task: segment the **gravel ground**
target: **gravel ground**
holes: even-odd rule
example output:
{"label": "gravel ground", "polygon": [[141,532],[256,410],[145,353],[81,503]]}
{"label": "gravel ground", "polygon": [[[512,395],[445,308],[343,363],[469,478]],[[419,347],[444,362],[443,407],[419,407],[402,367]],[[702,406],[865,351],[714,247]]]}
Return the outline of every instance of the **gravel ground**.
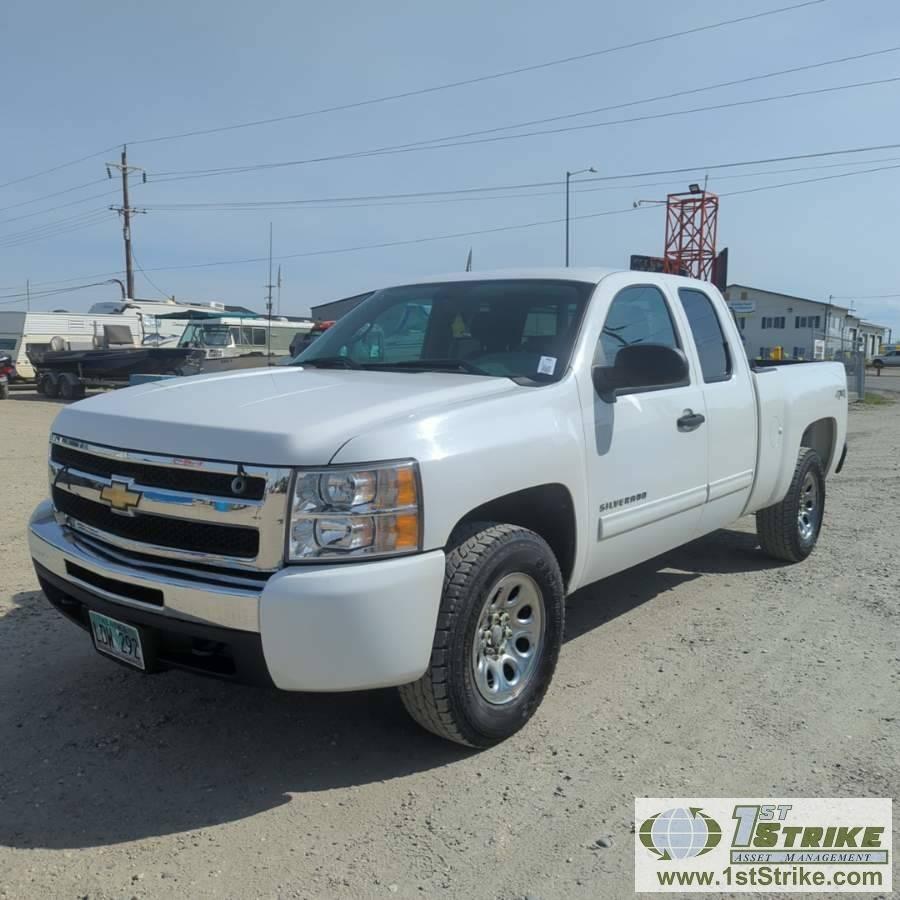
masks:
{"label": "gravel ground", "polygon": [[844,472],[830,481],[825,527],[818,549],[804,565],[785,567],[760,556],[749,519],[571,597],[566,642],[553,686],[533,724],[504,745],[483,753],[468,752],[419,731],[406,717],[394,692],[323,696],[290,695],[225,685],[175,672],[148,678],[108,663],[93,652],[88,637],[54,613],[37,590],[24,539],[26,516],[46,492],[46,439],[57,405],[26,393],[0,405],[3,440],[0,623],[0,896],[18,898],[294,897],[621,898],[633,893],[633,796],[892,796],[898,793],[900,666],[897,584],[900,549],[900,404],[863,408],[851,412],[851,450]]}

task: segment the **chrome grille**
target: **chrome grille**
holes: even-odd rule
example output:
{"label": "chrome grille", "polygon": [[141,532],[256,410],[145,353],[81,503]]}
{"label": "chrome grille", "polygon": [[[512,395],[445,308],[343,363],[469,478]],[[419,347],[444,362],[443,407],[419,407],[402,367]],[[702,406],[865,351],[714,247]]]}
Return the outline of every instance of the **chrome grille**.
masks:
{"label": "chrome grille", "polygon": [[160,560],[182,561],[189,564],[269,572],[281,567],[283,557],[284,533],[291,469],[157,455],[90,444],[54,434],[51,438],[50,467],[51,492],[57,513],[73,530],[113,549]]}

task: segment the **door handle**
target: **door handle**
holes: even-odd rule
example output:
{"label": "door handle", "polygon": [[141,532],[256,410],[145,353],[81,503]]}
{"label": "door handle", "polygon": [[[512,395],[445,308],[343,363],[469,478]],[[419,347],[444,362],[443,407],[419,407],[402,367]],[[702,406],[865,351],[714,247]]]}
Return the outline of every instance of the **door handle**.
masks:
{"label": "door handle", "polygon": [[695,413],[691,410],[686,410],[684,414],[677,421],[677,426],[679,431],[693,431],[700,427],[705,420],[705,416],[701,414]]}

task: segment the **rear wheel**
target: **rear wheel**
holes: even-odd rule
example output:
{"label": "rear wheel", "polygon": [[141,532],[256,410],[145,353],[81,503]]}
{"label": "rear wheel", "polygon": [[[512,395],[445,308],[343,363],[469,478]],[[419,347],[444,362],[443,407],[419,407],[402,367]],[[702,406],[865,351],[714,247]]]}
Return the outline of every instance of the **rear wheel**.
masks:
{"label": "rear wheel", "polygon": [[5,382],[0,383],[0,400],[4,400],[8,399],[9,395],[9,387],[8,382],[4,381]]}
{"label": "rear wheel", "polygon": [[497,744],[523,727],[539,706],[552,678],[560,650],[564,623],[564,585],[557,561],[544,539],[524,528],[508,524],[476,523],[455,535],[448,550],[442,599],[429,669],[417,682],[399,688],[406,709],[420,725],[440,736],[468,746],[482,748]]}
{"label": "rear wheel", "polygon": [[817,453],[809,448],[801,448],[789,490],[781,502],[756,513],[757,532],[762,549],[772,557],[790,562],[798,562],[807,558],[815,546],[821,529],[825,503],[825,479],[820,459]]}
{"label": "rear wheel", "polygon": [[71,373],[63,373],[59,376],[58,389],[59,397],[66,402],[70,402],[83,396],[83,387],[77,377]]}
{"label": "rear wheel", "polygon": [[59,377],[56,373],[48,372],[42,377],[43,385],[43,394],[50,399],[55,399],[59,394],[60,384]]}

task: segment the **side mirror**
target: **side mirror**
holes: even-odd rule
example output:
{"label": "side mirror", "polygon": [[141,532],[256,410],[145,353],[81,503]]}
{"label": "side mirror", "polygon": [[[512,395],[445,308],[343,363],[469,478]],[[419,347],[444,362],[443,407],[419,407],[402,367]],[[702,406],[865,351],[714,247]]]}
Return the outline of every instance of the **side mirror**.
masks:
{"label": "side mirror", "polygon": [[595,366],[592,371],[593,384],[598,395],[604,402],[614,403],[619,392],[654,389],[688,383],[689,377],[689,368],[686,356],[681,350],[664,344],[648,344],[625,345],[617,352],[613,366]]}

